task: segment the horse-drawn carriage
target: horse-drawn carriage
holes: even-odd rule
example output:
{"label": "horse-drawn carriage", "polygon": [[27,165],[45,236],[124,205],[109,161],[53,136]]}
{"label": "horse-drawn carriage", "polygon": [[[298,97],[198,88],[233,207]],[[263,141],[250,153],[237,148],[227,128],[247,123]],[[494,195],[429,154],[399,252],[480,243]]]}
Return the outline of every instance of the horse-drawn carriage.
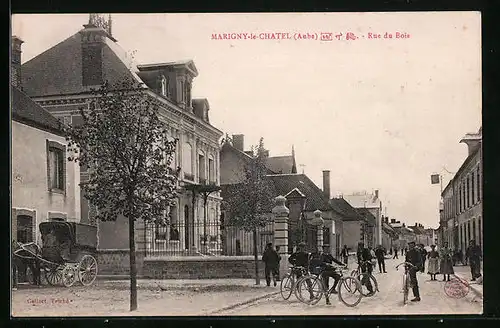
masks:
{"label": "horse-drawn carriage", "polygon": [[13,253],[19,260],[34,263],[34,267],[39,268],[41,274],[50,285],[57,285],[61,284],[67,287],[72,286],[78,279],[83,286],[91,285],[95,281],[97,274],[97,262],[95,257],[97,242],[97,228],[94,226],[73,222],[51,221],[53,222],[44,222],[39,225],[42,238],[42,247],[40,248],[36,243],[18,244]]}

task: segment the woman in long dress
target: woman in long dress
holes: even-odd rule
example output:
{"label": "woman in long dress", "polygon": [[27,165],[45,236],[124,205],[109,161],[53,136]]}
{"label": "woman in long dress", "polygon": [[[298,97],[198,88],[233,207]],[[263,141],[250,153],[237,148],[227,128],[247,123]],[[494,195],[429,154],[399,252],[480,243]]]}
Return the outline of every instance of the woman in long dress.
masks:
{"label": "woman in long dress", "polygon": [[440,273],[443,274],[443,281],[450,281],[450,274],[454,273],[453,267],[452,252],[448,247],[448,243],[446,242],[445,241],[443,249],[441,250],[439,254],[440,260]]}
{"label": "woman in long dress", "polygon": [[431,251],[427,254],[428,260],[428,272],[431,276],[431,281],[436,281],[436,274],[439,273],[439,253],[435,250],[436,246],[432,244],[431,249]]}

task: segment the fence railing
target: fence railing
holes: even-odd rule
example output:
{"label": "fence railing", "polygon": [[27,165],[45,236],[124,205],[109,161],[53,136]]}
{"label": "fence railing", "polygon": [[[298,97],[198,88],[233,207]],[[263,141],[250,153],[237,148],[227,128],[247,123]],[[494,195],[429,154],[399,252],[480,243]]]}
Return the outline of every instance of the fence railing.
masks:
{"label": "fence railing", "polygon": [[[167,226],[163,226],[152,223],[147,223],[144,228],[146,256],[229,256],[254,255],[254,243],[252,231],[246,231],[240,227],[232,225],[221,225],[217,222],[197,222],[187,225],[180,223]],[[273,226],[272,222],[265,226],[257,228],[257,248],[259,255],[263,252],[266,244],[274,240]]]}

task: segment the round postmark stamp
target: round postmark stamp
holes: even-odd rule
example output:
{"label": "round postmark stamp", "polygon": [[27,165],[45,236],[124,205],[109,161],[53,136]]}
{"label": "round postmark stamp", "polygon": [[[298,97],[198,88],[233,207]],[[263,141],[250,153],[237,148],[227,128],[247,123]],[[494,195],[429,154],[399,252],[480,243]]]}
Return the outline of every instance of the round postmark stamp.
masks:
{"label": "round postmark stamp", "polygon": [[454,280],[447,281],[444,286],[444,290],[446,295],[449,297],[458,299],[467,296],[470,290],[470,287],[467,282],[462,281],[459,279],[452,279]]}

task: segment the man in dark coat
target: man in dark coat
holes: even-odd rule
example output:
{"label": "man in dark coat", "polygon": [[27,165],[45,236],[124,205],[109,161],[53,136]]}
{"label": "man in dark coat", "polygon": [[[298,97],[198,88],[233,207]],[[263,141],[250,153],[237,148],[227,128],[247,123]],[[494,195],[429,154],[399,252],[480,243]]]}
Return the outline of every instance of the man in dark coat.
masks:
{"label": "man in dark coat", "polygon": [[405,261],[411,263],[416,267],[409,267],[410,280],[412,287],[414,298],[410,301],[417,302],[421,300],[419,290],[418,282],[416,273],[421,270],[422,262],[422,255],[421,251],[415,248],[415,242],[408,243],[409,249],[406,253],[406,257]]}
{"label": "man in dark coat", "polygon": [[279,264],[279,256],[272,246],[272,243],[268,243],[264,252],[262,256],[262,260],[265,264],[265,274],[266,282],[267,286],[270,286],[271,279],[271,275],[273,276],[274,286],[276,286],[277,285],[276,280],[276,272],[277,272],[276,268]]}
{"label": "man in dark coat", "polygon": [[[331,254],[329,245],[325,244],[323,247],[323,251],[321,255],[321,261],[323,265],[323,276],[325,288],[329,291],[329,279],[331,276],[334,280],[333,289],[332,293],[337,294],[336,288],[341,277],[339,273],[338,274],[334,268],[329,265],[334,263],[340,266],[345,266],[348,265],[342,262],[337,259]],[[330,304],[329,298],[327,296],[326,304]]]}
{"label": "man in dark coat", "polygon": [[375,253],[377,260],[380,273],[387,273],[385,267],[385,258],[386,252],[382,245],[379,245],[375,251]]}
{"label": "man in dark coat", "polygon": [[472,281],[475,281],[477,278],[481,277],[480,267],[481,255],[481,251],[480,247],[476,245],[475,240],[471,240],[469,244],[469,246],[466,251],[466,260],[468,260],[471,269]]}
{"label": "man in dark coat", "polygon": [[[305,251],[306,244],[303,242],[299,243],[299,244],[296,252],[292,253],[288,259],[289,263],[296,267],[300,266],[308,269],[310,268],[311,254]],[[309,290],[310,298],[313,299],[312,288],[312,283],[310,280],[306,280]],[[302,275],[299,271],[294,272],[298,280]]]}
{"label": "man in dark coat", "polygon": [[[372,257],[368,248],[365,248],[363,242],[359,242],[358,244],[357,257],[358,265],[360,265],[363,273],[367,272],[372,273],[373,268],[371,263]],[[362,285],[366,286],[369,292],[367,296],[371,296],[374,295],[373,287],[367,274],[363,276],[362,282],[361,280]]]}
{"label": "man in dark coat", "polygon": [[398,251],[399,251],[397,247],[394,247],[394,254],[393,259],[398,259]]}

